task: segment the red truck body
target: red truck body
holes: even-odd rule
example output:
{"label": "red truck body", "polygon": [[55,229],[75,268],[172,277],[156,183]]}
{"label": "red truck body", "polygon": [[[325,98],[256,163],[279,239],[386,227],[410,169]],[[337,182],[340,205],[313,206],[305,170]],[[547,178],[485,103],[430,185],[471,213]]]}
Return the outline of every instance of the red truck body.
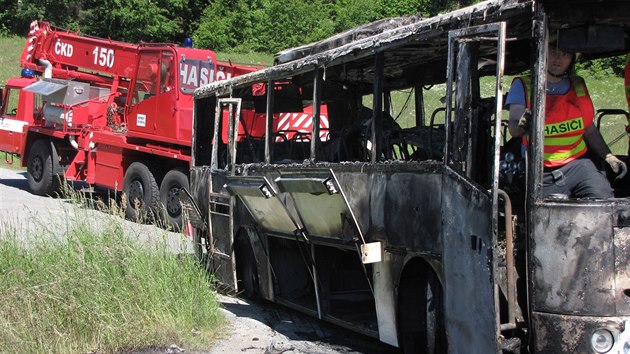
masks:
{"label": "red truck body", "polygon": [[174,227],[181,227],[181,209],[176,192],[187,185],[191,157],[193,92],[195,88],[213,81],[254,71],[259,68],[218,62],[214,51],[160,43],[132,44],[87,36],[53,27],[48,22],[34,21],[21,57],[23,77],[10,79],[3,90],[0,111],[0,151],[21,156],[21,166],[27,168],[29,186],[33,193],[43,195],[56,193],[62,180],[80,181],[126,193],[126,216],[136,218],[145,212],[160,210],[167,223]]}

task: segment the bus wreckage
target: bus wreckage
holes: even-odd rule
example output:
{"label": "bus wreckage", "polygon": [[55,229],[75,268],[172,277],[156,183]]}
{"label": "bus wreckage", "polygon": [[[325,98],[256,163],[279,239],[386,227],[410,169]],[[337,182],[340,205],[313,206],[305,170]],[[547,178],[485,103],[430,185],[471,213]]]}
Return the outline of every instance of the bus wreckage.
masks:
{"label": "bus wreckage", "polygon": [[[630,185],[627,177],[619,182],[607,171],[616,197],[608,199],[580,199],[542,195],[543,151],[547,44],[551,36],[589,59],[628,53],[630,1],[520,1],[488,1],[431,18],[411,17],[388,19],[353,29],[322,41],[278,53],[273,67],[201,87],[195,91],[191,189],[179,194],[194,230],[196,250],[224,288],[279,303],[376,338],[411,353],[630,353]],[[503,75],[531,75],[532,128],[524,159],[520,141],[507,135],[504,91],[509,85]],[[276,130],[279,113],[302,114],[302,108],[313,105],[313,121],[308,131]],[[245,108],[264,114],[264,134],[253,134],[240,115]],[[319,116],[323,106],[327,111],[328,131],[320,131]]]}

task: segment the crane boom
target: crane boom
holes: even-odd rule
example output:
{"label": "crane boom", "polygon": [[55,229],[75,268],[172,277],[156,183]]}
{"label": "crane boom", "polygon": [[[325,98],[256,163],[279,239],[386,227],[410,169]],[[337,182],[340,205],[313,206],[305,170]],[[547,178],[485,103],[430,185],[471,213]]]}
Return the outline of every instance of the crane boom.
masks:
{"label": "crane boom", "polygon": [[55,71],[75,72],[81,70],[123,77],[131,77],[135,71],[137,60],[138,50],[141,44],[133,44],[87,36],[67,30],[58,29],[43,21],[32,21],[28,38],[20,59],[22,67],[29,68],[43,72],[45,64],[41,60],[49,61]]}

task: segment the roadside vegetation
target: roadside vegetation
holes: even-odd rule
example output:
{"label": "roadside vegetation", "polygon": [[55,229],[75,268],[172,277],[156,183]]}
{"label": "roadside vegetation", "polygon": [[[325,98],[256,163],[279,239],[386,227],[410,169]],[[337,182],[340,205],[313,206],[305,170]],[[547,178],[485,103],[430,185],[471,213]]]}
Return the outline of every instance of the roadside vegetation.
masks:
{"label": "roadside vegetation", "polygon": [[216,0],[212,1],[192,0],[130,0],[113,2],[104,0],[22,0],[7,2],[0,13],[0,32],[25,36],[32,20],[39,19],[46,20],[59,27],[76,30],[103,38],[110,38],[130,42],[148,41],[182,43],[186,37],[192,37],[199,47],[210,48],[219,51],[257,52],[270,53],[290,47],[322,39],[355,26],[386,17],[405,15],[431,16],[444,11],[478,2],[474,0],[270,0],[261,1],[241,0]]}
{"label": "roadside vegetation", "polygon": [[[164,231],[154,228],[151,242],[141,241],[127,228],[119,210],[95,217],[93,208],[69,208],[62,227],[49,220],[33,220],[28,227],[13,224],[10,220],[0,220],[0,333],[1,353],[102,353],[123,352],[144,348],[167,348],[173,344],[190,350],[206,348],[221,328],[222,318],[208,275],[189,254],[177,255],[167,243],[168,234]],[[74,203],[92,203],[90,199],[80,198],[74,193]]]}

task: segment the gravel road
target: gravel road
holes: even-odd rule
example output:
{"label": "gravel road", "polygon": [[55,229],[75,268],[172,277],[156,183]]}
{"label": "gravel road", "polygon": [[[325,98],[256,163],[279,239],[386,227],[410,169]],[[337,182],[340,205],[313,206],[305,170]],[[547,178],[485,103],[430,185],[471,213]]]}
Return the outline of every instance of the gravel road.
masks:
{"label": "gravel road", "polygon": [[[395,349],[370,338],[359,335],[347,330],[321,321],[278,305],[266,302],[252,303],[239,298],[220,296],[223,312],[228,321],[229,325],[225,335],[217,340],[204,354],[233,353],[263,353],[267,354],[286,353],[322,354],[335,353],[397,353]],[[0,168],[0,232],[5,228],[14,228],[32,233],[46,227],[62,237],[69,226],[65,221],[69,215],[91,218],[93,227],[98,227],[99,220],[106,222],[108,215],[93,209],[79,207],[67,200],[60,198],[40,197],[30,193],[24,171]],[[149,225],[142,225],[126,221],[125,226],[128,232],[147,242],[161,238],[166,239],[173,252],[192,252],[190,240],[181,234],[171,233]],[[173,347],[160,350],[143,351],[142,354],[175,353],[186,352],[185,348]]]}

